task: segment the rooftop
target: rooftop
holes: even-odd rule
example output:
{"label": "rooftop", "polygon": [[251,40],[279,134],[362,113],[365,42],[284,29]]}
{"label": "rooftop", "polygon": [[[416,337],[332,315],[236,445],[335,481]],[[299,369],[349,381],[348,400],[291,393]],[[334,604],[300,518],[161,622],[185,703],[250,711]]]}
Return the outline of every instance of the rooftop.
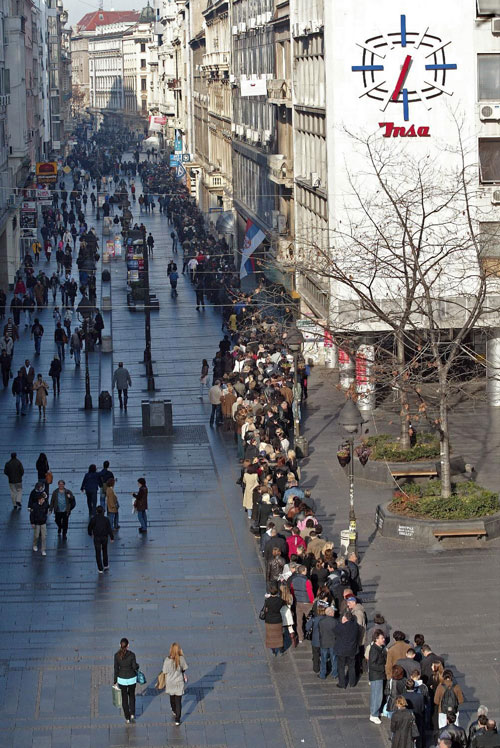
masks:
{"label": "rooftop", "polygon": [[75,25],[75,31],[78,33],[95,31],[98,26],[130,21],[134,22],[139,20],[140,13],[134,10],[118,11],[107,11],[98,9],[83,16],[81,20]]}

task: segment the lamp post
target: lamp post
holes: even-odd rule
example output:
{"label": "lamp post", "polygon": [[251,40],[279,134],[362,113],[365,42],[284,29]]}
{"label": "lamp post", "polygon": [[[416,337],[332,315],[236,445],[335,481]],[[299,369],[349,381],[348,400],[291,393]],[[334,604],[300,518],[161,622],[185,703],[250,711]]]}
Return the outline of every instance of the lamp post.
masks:
{"label": "lamp post", "polygon": [[300,407],[302,395],[302,389],[299,383],[297,373],[298,357],[303,341],[302,333],[295,327],[287,333],[285,341],[286,345],[293,355],[294,363],[293,405],[292,405],[294,421],[294,448],[298,457],[306,457],[308,454],[308,444],[306,438],[300,435]]}
{"label": "lamp post", "polygon": [[350,460],[349,461],[349,541],[348,552],[356,552],[357,534],[356,519],[354,505],[354,435],[358,433],[365,421],[362,416],[357,405],[352,399],[348,399],[340,412],[338,419],[339,423],[350,436],[348,439]]}
{"label": "lamp post", "polygon": [[[147,388],[148,392],[155,392],[155,385],[152,365],[151,344],[151,326],[150,303],[149,268],[149,252],[146,240],[146,234],[144,228],[141,242],[144,265],[144,278],[145,282],[144,295],[145,325],[145,340],[144,363],[146,368]],[[138,242],[134,241],[134,245]]]}
{"label": "lamp post", "polygon": [[89,360],[90,323],[92,312],[92,308],[89,299],[84,294],[78,306],[78,312],[83,318],[83,329],[85,344],[85,387],[84,410],[91,410],[93,406],[90,385]]}

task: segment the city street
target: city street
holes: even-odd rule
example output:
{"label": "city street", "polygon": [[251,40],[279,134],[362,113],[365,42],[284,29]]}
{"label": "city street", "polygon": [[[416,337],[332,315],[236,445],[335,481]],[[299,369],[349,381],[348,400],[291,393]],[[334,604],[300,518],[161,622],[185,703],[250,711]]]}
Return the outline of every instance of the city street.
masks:
{"label": "city street", "polygon": [[[13,748],[192,747],[378,748],[387,745],[387,720],[379,727],[369,722],[369,687],[365,676],[355,689],[339,693],[332,678],[321,684],[312,670],[309,642],[275,660],[265,648],[263,623],[258,618],[265,586],[260,562],[235,481],[240,473],[233,438],[209,427],[210,405],[198,399],[201,358],[212,359],[222,335],[219,310],[195,311],[195,294],[187,275],[180,275],[178,297],[172,300],[165,267],[172,254],[167,219],[157,213],[141,217],[155,238],[154,256],[150,261],[150,285],[160,302],[160,311],[152,313],[152,349],[157,397],[173,402],[175,433],[171,439],[144,439],[141,434],[141,400],[147,397],[144,369],[144,315],[126,307],[126,266],[123,258],[110,261],[111,284],[98,284],[98,300],[111,289],[112,313],[104,313],[104,335],[112,334],[113,354],[90,353],[90,376],[94,410],[83,410],[85,368],[66,356],[58,399],[50,391],[46,422],[40,421],[34,405],[25,418],[17,417],[10,387],[0,393],[1,446],[4,463],[15,450],[25,467],[22,512],[12,512],[7,482],[4,476],[1,535],[0,745]],[[427,551],[374,537],[373,517],[376,504],[386,496],[386,488],[358,480],[356,490],[365,603],[370,621],[375,610],[382,611],[393,628],[401,628],[411,638],[419,631],[455,670],[466,697],[461,724],[480,703],[498,707],[500,640],[498,625],[498,548]],[[311,455],[302,466],[302,486],[311,488],[320,508],[318,515],[336,546],[347,523],[347,482],[334,454],[341,437],[335,419],[343,400],[323,370],[311,375],[310,396],[305,412]],[[121,527],[110,550],[110,571],[98,576],[92,543],[87,533],[87,504],[79,485],[90,463],[107,460],[117,479]],[[46,452],[55,481],[62,477],[77,499],[66,543],[59,538],[52,517],[48,521],[47,558],[35,553],[25,504],[36,479],[35,462],[40,452]],[[136,725],[127,725],[112,704],[113,657],[122,636],[126,636],[149,683],[138,687]],[[173,724],[167,698],[153,687],[171,642],[180,642],[190,669],[181,727]],[[120,411],[115,394],[112,412],[97,411],[99,391],[111,389],[111,374],[121,360],[132,377],[128,411]],[[131,495],[143,475],[149,487],[149,533],[140,535]],[[36,369],[46,376],[54,352],[51,304],[40,316],[46,331]],[[15,364],[33,356],[33,345],[24,329],[15,349]],[[138,203],[134,204],[134,219],[139,219]]]}

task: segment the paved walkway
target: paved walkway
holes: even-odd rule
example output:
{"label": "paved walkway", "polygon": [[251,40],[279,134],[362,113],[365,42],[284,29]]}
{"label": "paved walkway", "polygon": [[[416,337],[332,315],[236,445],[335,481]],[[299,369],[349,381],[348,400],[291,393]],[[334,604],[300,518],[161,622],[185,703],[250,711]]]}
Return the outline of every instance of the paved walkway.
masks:
{"label": "paved walkway", "polygon": [[[209,405],[197,399],[201,358],[212,358],[220,338],[220,316],[211,309],[196,313],[193,290],[185,275],[180,278],[178,299],[171,300],[165,269],[171,253],[167,220],[157,214],[144,220],[155,236],[155,253],[151,265],[151,290],[159,295],[160,309],[152,318],[152,347],[158,396],[172,398],[176,436],[170,440],[143,440],[140,434],[140,400],[146,396],[143,364],[144,316],[126,309],[124,259],[110,264],[113,312],[105,316],[106,334],[112,325],[114,354],[91,354],[91,372],[94,406],[100,389],[110,389],[111,371],[122,359],[133,377],[128,412],[83,411],[84,373],[66,361],[60,401],[48,407],[46,423],[38,424],[38,413],[17,420],[10,392],[0,393],[0,441],[4,458],[15,448],[26,468],[25,494],[36,479],[34,464],[39,451],[46,451],[56,479],[62,475],[78,497],[66,545],[58,541],[52,520],[49,525],[47,558],[32,553],[27,512],[12,514],[5,483],[1,532],[0,632],[0,744],[17,748],[71,748],[192,746],[338,748],[376,748],[387,744],[385,729],[368,723],[368,683],[340,695],[332,682],[320,683],[312,672],[308,644],[278,660],[270,659],[264,647],[264,627],[258,619],[264,587],[260,565],[241,505],[233,440],[208,427]],[[499,690],[495,658],[499,655],[498,596],[488,600],[486,590],[498,591],[495,550],[430,553],[373,538],[373,510],[382,493],[358,481],[356,497],[360,525],[365,596],[370,614],[376,606],[411,636],[418,630],[464,674],[463,682],[470,708],[480,699],[494,708]],[[335,538],[348,519],[345,475],[337,465],[334,446],[341,441],[334,422],[341,399],[320,371],[313,374],[307,424],[312,450],[303,470],[305,485],[312,487]],[[86,501],[78,491],[87,464],[108,459],[118,479],[121,529],[111,551],[111,572],[98,577],[86,525]],[[137,724],[128,728],[111,703],[112,655],[126,634],[150,683],[138,699]],[[180,728],[173,726],[165,697],[151,687],[172,640],[182,644],[189,664],[189,689],[184,701],[184,721]],[[140,475],[146,475],[150,492],[150,529],[147,536],[138,534],[130,496]],[[53,350],[47,339],[53,328],[50,311],[43,312],[47,335],[42,348],[41,369],[46,374]],[[32,345],[25,333],[16,347],[16,363],[31,353]]]}

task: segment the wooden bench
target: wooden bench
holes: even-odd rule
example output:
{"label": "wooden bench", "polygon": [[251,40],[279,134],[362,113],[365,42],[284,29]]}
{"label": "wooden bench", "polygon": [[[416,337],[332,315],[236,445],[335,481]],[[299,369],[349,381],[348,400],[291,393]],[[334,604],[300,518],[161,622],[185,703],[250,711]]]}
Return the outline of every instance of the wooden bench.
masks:
{"label": "wooden bench", "polygon": [[456,529],[454,530],[434,530],[433,535],[437,538],[438,542],[447,537],[461,537],[465,536],[470,537],[476,536],[478,540],[483,539],[487,537],[487,531],[484,529]]}
{"label": "wooden bench", "polygon": [[406,469],[402,470],[391,470],[391,476],[395,479],[406,477],[437,477],[438,473],[436,469],[419,470],[411,469]]}

